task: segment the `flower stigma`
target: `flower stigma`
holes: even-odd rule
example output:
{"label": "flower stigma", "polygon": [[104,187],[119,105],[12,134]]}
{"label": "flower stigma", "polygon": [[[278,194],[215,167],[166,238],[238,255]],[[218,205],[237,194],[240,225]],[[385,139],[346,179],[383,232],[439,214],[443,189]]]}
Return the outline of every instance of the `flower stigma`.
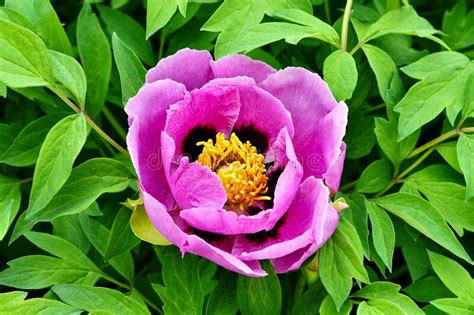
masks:
{"label": "flower stigma", "polygon": [[231,210],[238,210],[243,211],[253,205],[255,201],[268,200],[272,199],[268,196],[264,196],[268,191],[267,183],[266,168],[264,162],[264,155],[257,153],[257,148],[248,141],[244,143],[233,132],[228,141],[222,133],[217,133],[215,143],[212,138],[206,141],[197,142],[196,146],[203,146],[202,152],[198,157],[197,161],[201,164],[207,167],[217,174],[227,194],[227,202]]}

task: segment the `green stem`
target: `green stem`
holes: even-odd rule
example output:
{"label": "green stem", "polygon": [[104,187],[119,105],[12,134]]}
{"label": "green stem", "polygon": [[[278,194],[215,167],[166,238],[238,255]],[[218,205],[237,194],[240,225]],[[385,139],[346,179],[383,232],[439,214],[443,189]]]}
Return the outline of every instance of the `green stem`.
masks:
{"label": "green stem", "polygon": [[125,130],[120,124],[107,107],[104,107],[103,112],[104,115],[111,125],[119,135],[122,139],[126,139],[127,132]]}
{"label": "green stem", "polygon": [[28,179],[23,179],[18,181],[19,184],[23,184],[32,182],[33,178],[26,178]]}
{"label": "green stem", "polygon": [[107,134],[83,111],[75,104],[60,91],[50,86],[51,91],[54,93],[62,100],[72,109],[77,113],[83,115],[87,122],[91,127],[93,129],[106,141],[116,149],[120,152],[127,157],[129,157],[128,151],[121,146]]}
{"label": "green stem", "polygon": [[166,37],[165,33],[162,31],[161,30],[160,37],[159,49],[158,56],[158,61],[162,59],[164,50],[164,46]]}
{"label": "green stem", "polygon": [[352,9],[352,0],[347,0],[344,12],[341,34],[341,48],[343,51],[347,51],[347,46],[348,32],[350,17]]}
{"label": "green stem", "polygon": [[354,55],[357,50],[360,49],[365,42],[359,42],[355,45],[357,46],[354,46],[350,52],[351,55]]}

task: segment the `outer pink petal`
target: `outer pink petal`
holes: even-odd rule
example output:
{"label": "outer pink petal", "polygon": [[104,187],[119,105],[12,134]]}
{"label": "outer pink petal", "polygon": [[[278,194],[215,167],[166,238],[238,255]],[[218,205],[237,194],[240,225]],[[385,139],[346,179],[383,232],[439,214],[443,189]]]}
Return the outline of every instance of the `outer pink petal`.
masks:
{"label": "outer pink petal", "polygon": [[304,178],[312,175],[318,178],[325,178],[329,168],[340,155],[342,140],[347,122],[347,107],[343,102],[337,103],[326,83],[316,74],[301,68],[287,68],[269,77],[259,85],[279,99],[291,113],[295,130],[293,141],[297,155],[304,168]]}
{"label": "outer pink petal", "polygon": [[342,169],[343,171],[346,149],[346,145],[344,142],[341,147],[341,153],[335,162],[330,166],[326,176],[325,182],[326,184],[330,189],[333,194],[335,194],[338,192],[341,179]]}
{"label": "outer pink petal", "polygon": [[183,254],[189,252],[206,258],[230,270],[253,277],[258,277],[265,276],[266,272],[262,270],[258,261],[243,261],[235,257],[229,253],[206,242],[202,239],[194,235],[189,235],[184,232],[176,225],[166,207],[145,191],[142,191],[142,196],[147,213],[154,226],[169,240],[180,248]]}
{"label": "outer pink petal", "polygon": [[128,148],[134,165],[140,179],[141,185],[147,189],[147,191],[164,203],[167,207],[171,207],[174,202],[164,174],[160,153],[160,148],[161,144],[160,137],[162,131],[165,125],[167,108],[172,104],[180,100],[184,97],[186,91],[183,85],[170,80],[165,80],[144,85],[134,97],[130,99],[125,109],[129,117],[129,123],[130,127],[127,139]]}
{"label": "outer pink petal", "polygon": [[[314,243],[322,245],[323,236],[327,236],[329,232],[333,233],[333,218],[328,215],[329,193],[328,189],[323,184],[322,180],[309,177],[301,184],[299,191],[282,224],[278,229],[277,234],[274,238],[269,238],[262,243],[249,240],[246,236],[238,236],[232,253],[245,260],[266,259],[275,259],[290,254],[295,251]],[[326,220],[330,220],[330,224],[326,226]],[[320,228],[331,230],[330,231],[320,230]],[[333,209],[335,213],[337,219],[337,212]],[[317,233],[314,232],[318,229]]]}
{"label": "outer pink petal", "polygon": [[158,80],[169,79],[179,82],[185,85],[188,91],[199,88],[212,79],[213,76],[210,64],[212,57],[208,51],[202,50],[203,51],[185,48],[171,56],[161,59],[155,67],[149,70],[146,76],[146,82],[150,83]]}
{"label": "outer pink petal", "polygon": [[277,73],[275,72],[277,71],[265,63],[260,61],[254,60],[244,55],[232,55],[221,58],[217,61],[211,61],[211,67],[215,78],[231,78],[241,76],[245,76],[253,78],[258,83],[264,80],[271,74]]}

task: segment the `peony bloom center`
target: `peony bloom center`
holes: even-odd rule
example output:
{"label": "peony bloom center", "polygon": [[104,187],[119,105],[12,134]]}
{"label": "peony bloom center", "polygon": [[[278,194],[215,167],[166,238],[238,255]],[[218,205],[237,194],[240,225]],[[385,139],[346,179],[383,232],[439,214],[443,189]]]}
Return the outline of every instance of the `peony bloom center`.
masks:
{"label": "peony bloom center", "polygon": [[226,191],[229,210],[245,210],[254,204],[255,201],[272,199],[264,194],[268,193],[266,170],[264,162],[264,156],[258,153],[257,148],[248,141],[244,143],[232,132],[230,139],[226,139],[223,133],[217,133],[215,142],[211,139],[197,143],[198,146],[203,146],[202,152],[198,157],[197,161],[201,164],[209,168],[216,173]]}

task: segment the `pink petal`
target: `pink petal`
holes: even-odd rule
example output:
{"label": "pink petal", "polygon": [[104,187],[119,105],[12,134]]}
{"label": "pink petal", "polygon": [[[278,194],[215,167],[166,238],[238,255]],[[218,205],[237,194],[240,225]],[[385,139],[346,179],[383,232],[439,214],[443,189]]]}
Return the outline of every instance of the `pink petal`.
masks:
{"label": "pink petal", "polygon": [[215,78],[231,78],[241,76],[245,76],[253,78],[258,83],[264,80],[271,74],[277,73],[275,72],[277,71],[265,63],[260,61],[254,60],[244,55],[232,55],[221,58],[217,61],[211,61],[211,67]]}

